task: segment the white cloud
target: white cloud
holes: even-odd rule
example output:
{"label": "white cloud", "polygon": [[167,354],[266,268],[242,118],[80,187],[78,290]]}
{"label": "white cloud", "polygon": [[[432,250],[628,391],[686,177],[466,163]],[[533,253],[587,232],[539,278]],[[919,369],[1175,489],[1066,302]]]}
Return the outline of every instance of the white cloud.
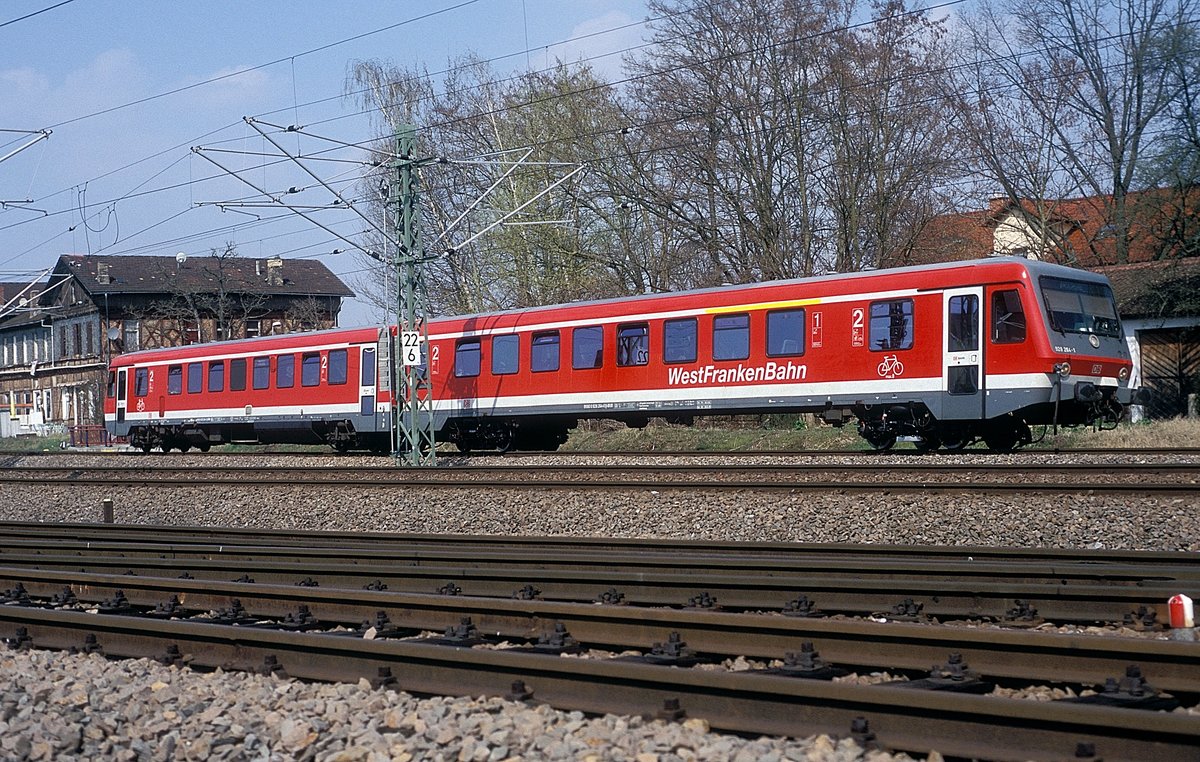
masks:
{"label": "white cloud", "polygon": [[249,69],[251,64],[225,67],[216,71],[190,77],[170,89],[206,82],[185,93],[191,107],[222,110],[258,105],[271,94],[271,88],[275,84],[265,69],[244,70]]}
{"label": "white cloud", "polygon": [[556,58],[569,62],[586,61],[602,77],[611,81],[621,77],[622,51],[641,44],[644,26],[628,14],[621,11],[611,11],[605,14],[584,21],[574,27],[566,37],[571,41],[548,46],[544,51],[545,58],[540,64],[549,65]]}

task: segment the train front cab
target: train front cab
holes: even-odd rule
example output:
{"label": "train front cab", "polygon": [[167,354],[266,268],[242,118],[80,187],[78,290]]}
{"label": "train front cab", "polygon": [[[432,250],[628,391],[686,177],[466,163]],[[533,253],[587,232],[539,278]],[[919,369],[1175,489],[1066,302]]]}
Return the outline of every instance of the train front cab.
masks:
{"label": "train front cab", "polygon": [[921,450],[958,449],[982,438],[991,449],[1006,451],[1033,441],[1031,426],[1084,425],[1115,426],[1124,407],[1140,395],[1128,385],[1132,362],[1123,337],[1110,287],[1102,277],[1063,267],[1032,262],[1005,267],[998,262],[979,269],[979,283],[940,290],[941,328],[941,377],[936,395],[889,408],[881,415],[860,418],[859,432],[877,449],[889,449],[898,437],[911,438]]}
{"label": "train front cab", "polygon": [[1135,396],[1129,385],[1131,363],[1110,287],[1104,279],[1085,272],[1039,263],[1028,263],[1017,280],[943,291],[943,361],[941,427],[942,445],[952,448],[978,435],[993,449],[1008,450],[1032,441],[1031,426],[1085,425],[1115,426],[1123,409]]}

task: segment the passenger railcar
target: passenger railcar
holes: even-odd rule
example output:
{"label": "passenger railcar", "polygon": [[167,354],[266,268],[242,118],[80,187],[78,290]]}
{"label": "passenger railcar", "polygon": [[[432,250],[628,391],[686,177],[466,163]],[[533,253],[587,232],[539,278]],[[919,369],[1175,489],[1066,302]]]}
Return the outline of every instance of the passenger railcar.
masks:
{"label": "passenger railcar", "polygon": [[[886,449],[905,436],[924,449],[957,449],[981,437],[993,449],[1008,450],[1030,441],[1032,424],[1114,424],[1136,392],[1129,384],[1131,361],[1108,282],[1097,274],[1016,258],[1000,258],[461,316],[430,321],[426,359],[438,439],[469,449],[555,449],[579,419],[610,418],[638,427],[655,417],[688,424],[698,415],[811,412],[837,425],[854,421],[872,447]],[[338,448],[387,449],[392,406],[387,387],[394,332],[371,327],[134,353],[113,360],[106,415],[114,434],[128,434],[142,448],[236,441],[326,441]],[[234,364],[263,368],[265,388],[233,388],[223,379],[213,392],[205,374],[234,373]],[[307,361],[322,373],[313,384],[275,388],[280,356],[298,369]],[[325,365],[336,361],[338,384],[329,381]]]}

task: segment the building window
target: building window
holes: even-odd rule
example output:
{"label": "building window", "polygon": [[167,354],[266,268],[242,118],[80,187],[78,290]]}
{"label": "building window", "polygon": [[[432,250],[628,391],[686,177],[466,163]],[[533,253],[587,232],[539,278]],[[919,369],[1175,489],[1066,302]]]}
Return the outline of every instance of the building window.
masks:
{"label": "building window", "polygon": [[276,367],[276,389],[292,388],[294,384],[295,360],[295,354],[278,355]]}
{"label": "building window", "polygon": [[908,299],[871,303],[870,308],[870,351],[908,350],[913,346],[913,301]]}
{"label": "building window", "polygon": [[270,358],[266,356],[253,357],[252,374],[252,384],[254,389],[260,390],[269,388],[270,373]]}
{"label": "building window", "polygon": [[171,365],[168,370],[168,393],[172,395],[177,395],[182,393],[182,388],[183,370],[182,365]]}
{"label": "building window", "polygon": [[648,365],[649,341],[649,331],[647,323],[619,325],[617,331],[617,365],[621,367]]}
{"label": "building window", "polygon": [[550,331],[548,332],[536,333],[532,336],[531,367],[532,372],[544,372],[557,371],[560,366],[560,339],[558,331]]}
{"label": "building window", "polygon": [[245,338],[251,338],[261,336],[261,320],[245,320]]}
{"label": "building window", "polygon": [[768,357],[797,356],[804,354],[805,326],[805,314],[803,309],[775,310],[767,313],[767,353]]}
{"label": "building window", "polygon": [[602,367],[603,349],[603,328],[598,326],[574,328],[572,339],[573,369],[592,369]]}
{"label": "building window", "polygon": [[183,323],[182,342],[185,345],[200,343],[200,330],[198,322],[194,321],[186,321]]}
{"label": "building window", "polygon": [[86,326],[86,339],[87,355],[97,355],[95,337],[95,323],[89,322]]}
{"label": "building window", "polygon": [[506,375],[518,373],[519,368],[519,335],[499,335],[492,338],[492,375]]}
{"label": "building window", "polygon": [[481,343],[479,338],[460,339],[456,342],[454,371],[455,377],[474,377],[480,375],[481,359]]}
{"label": "building window", "polygon": [[72,325],[73,341],[73,352],[70,352],[71,356],[79,356],[83,354],[82,331],[82,327],[78,322]]}
{"label": "building window", "polygon": [[718,316],[714,318],[713,327],[713,359],[718,361],[739,360],[749,358],[749,314],[744,314]]}
{"label": "building window", "polygon": [[128,352],[136,351],[140,348],[139,341],[140,332],[139,329],[139,322],[135,320],[124,320],[122,325],[123,351]]}

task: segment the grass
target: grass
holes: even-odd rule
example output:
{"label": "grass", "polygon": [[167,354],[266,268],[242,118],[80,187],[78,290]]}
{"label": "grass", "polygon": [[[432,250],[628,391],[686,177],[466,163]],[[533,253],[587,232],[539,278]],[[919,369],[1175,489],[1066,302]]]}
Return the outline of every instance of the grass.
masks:
{"label": "grass", "polygon": [[[643,429],[632,429],[611,421],[586,422],[573,431],[563,450],[590,451],[687,451],[712,452],[752,450],[868,450],[852,422],[839,429],[822,424],[807,416],[744,416],[702,420],[694,427],[667,424],[656,419]],[[1200,419],[1177,418],[1168,420],[1122,424],[1112,431],[1095,431],[1088,427],[1061,429],[1057,435],[1047,431],[1043,440],[1025,449],[1088,448],[1183,448],[1200,446]],[[40,450],[59,451],[64,440],[60,437],[15,437],[0,439],[0,452]],[[283,452],[292,451],[326,453],[330,449],[322,446],[290,445],[266,446],[234,445],[218,448],[226,452]],[[912,449],[912,443],[896,444],[896,449]],[[1041,428],[1034,428],[1035,437],[1041,433]]]}
{"label": "grass", "polygon": [[[655,421],[643,429],[631,429],[609,422],[586,424],[573,432],[563,450],[607,451],[676,451],[785,450],[869,450],[851,422],[839,429],[796,416],[774,416],[762,421],[755,417],[727,418],[694,427],[675,426]],[[1172,419],[1161,421],[1122,424],[1112,431],[1095,431],[1089,427],[1070,429],[1060,428],[1057,435],[1048,429],[1041,441],[1025,449],[1084,448],[1179,448],[1200,446],[1200,419]],[[896,449],[913,449],[912,443],[896,444]],[[1034,437],[1041,435],[1041,427],[1035,427]],[[981,443],[972,448],[983,448]]]}

